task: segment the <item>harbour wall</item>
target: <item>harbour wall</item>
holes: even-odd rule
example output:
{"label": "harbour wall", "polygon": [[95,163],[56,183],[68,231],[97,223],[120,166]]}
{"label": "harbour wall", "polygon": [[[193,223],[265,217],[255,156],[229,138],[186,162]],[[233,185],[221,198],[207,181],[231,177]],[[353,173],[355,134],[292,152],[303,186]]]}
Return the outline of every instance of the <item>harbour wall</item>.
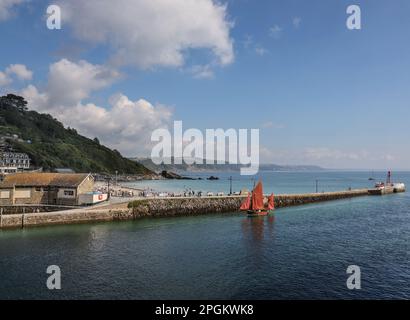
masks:
{"label": "harbour wall", "polygon": [[[95,222],[116,221],[131,220],[146,217],[160,217],[183,216],[198,215],[216,213],[225,213],[238,212],[241,203],[245,197],[241,196],[229,196],[223,197],[183,198],[148,199],[138,200],[129,203],[128,207],[112,209],[92,209],[88,208],[65,211],[36,213],[0,215],[0,229],[15,228],[21,228],[52,225],[74,224]],[[369,190],[365,189],[347,191],[309,194],[279,195],[275,197],[275,207],[280,208],[320,202],[350,198],[369,195]]]}
{"label": "harbour wall", "polygon": [[[201,214],[238,212],[241,204],[245,197],[241,196],[231,197],[194,198],[172,199],[164,199],[138,200],[130,203],[129,208],[136,217],[157,216],[199,215]],[[349,191],[309,194],[279,195],[275,197],[275,208],[280,208],[320,202],[350,198],[361,196],[366,196],[369,194],[367,189]]]}
{"label": "harbour wall", "polygon": [[12,205],[0,206],[0,213],[5,215],[12,214],[24,214],[28,213],[45,212],[50,212],[66,210],[72,209],[76,208],[74,206],[70,206],[48,205],[43,205],[39,204],[41,205]]}

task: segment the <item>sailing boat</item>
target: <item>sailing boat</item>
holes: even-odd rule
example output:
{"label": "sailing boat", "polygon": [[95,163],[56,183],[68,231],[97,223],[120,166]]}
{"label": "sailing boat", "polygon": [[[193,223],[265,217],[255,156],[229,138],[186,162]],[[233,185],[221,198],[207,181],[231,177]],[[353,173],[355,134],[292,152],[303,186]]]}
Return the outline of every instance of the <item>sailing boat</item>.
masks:
{"label": "sailing boat", "polygon": [[252,191],[252,196],[248,194],[247,198],[242,204],[240,208],[241,211],[247,211],[249,216],[260,216],[267,215],[270,211],[274,210],[274,194],[272,193],[268,198],[268,203],[266,207],[264,204],[263,188],[261,180]]}

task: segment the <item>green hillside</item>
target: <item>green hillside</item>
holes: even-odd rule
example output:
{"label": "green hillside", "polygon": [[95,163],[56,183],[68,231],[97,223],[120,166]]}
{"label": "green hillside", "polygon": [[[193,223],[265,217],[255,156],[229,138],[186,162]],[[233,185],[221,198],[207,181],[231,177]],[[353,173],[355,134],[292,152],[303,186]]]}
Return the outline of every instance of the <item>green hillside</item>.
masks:
{"label": "green hillside", "polygon": [[41,167],[45,170],[52,170],[56,168],[70,168],[77,172],[91,172],[113,174],[116,170],[120,174],[148,174],[152,172],[140,164],[125,158],[117,150],[112,150],[100,144],[97,138],[92,140],[78,134],[75,129],[68,128],[48,114],[42,114],[27,109],[27,102],[21,97],[13,95],[0,97],[0,137],[5,144],[11,146],[14,150],[27,153],[30,157],[34,166]]}

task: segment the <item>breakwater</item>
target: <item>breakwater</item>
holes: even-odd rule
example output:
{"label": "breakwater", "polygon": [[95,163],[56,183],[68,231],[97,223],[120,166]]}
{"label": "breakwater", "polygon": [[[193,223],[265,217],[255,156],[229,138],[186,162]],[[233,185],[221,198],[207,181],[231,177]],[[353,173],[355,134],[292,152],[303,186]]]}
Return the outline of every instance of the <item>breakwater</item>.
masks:
{"label": "breakwater", "polygon": [[[196,215],[200,214],[238,212],[240,205],[245,198],[244,196],[229,196],[227,197],[193,198],[171,199],[161,199],[139,200],[129,203],[128,207],[135,217],[160,216]],[[327,201],[351,198],[361,196],[367,196],[369,193],[367,189],[337,192],[307,194],[279,195],[275,197],[275,208],[280,208]]]}
{"label": "breakwater", "polygon": [[[21,228],[50,225],[82,223],[112,221],[132,220],[144,217],[162,217],[196,215],[216,213],[225,213],[238,212],[240,204],[244,200],[245,196],[228,196],[224,197],[181,198],[148,199],[136,200],[121,208],[104,208],[98,209],[88,208],[64,211],[20,214],[4,214],[0,215],[0,229],[13,228]],[[275,196],[275,207],[279,208],[335,200],[337,200],[369,195],[369,190],[365,189],[347,191],[309,194],[279,195]]]}
{"label": "breakwater", "polygon": [[5,206],[1,206],[0,209],[0,214],[6,215],[13,214],[24,214],[28,213],[49,212],[59,211],[73,209],[76,207],[72,206],[68,206],[50,205],[9,205]]}

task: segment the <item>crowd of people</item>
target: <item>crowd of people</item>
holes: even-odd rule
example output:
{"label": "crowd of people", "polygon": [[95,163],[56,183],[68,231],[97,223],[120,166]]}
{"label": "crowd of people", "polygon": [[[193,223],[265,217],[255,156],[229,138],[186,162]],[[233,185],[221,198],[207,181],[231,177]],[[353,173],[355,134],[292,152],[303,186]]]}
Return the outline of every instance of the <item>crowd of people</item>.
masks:
{"label": "crowd of people", "polygon": [[157,192],[151,189],[147,189],[142,192],[141,196],[144,197],[196,197],[202,197],[204,192],[200,191],[195,191],[191,189],[183,190],[185,191],[177,193],[175,192]]}
{"label": "crowd of people", "polygon": [[181,192],[173,192],[157,191],[151,188],[147,188],[143,190],[126,187],[118,185],[109,187],[109,189],[107,185],[99,185],[94,190],[98,192],[110,194],[110,197],[133,198],[137,197],[144,198],[154,198],[177,197],[201,197],[208,196],[206,197],[221,196],[225,196],[225,192],[220,192],[216,193],[212,192],[196,191],[192,189],[188,188]]}

